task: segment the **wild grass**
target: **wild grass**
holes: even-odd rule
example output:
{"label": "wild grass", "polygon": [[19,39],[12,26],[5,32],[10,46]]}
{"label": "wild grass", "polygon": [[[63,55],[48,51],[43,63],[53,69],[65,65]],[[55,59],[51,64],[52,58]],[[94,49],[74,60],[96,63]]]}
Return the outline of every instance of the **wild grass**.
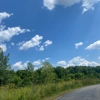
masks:
{"label": "wild grass", "polygon": [[100,79],[84,79],[82,80],[73,80],[68,82],[64,82],[63,80],[63,82],[55,83],[51,83],[38,85],[34,85],[34,84],[28,87],[24,87],[18,88],[10,87],[7,85],[8,86],[4,86],[0,87],[0,100],[43,100],[43,98],[52,96],[53,95],[59,93],[63,91],[67,91],[66,90],[68,91],[72,89],[88,85],[97,84],[99,84],[100,83]]}

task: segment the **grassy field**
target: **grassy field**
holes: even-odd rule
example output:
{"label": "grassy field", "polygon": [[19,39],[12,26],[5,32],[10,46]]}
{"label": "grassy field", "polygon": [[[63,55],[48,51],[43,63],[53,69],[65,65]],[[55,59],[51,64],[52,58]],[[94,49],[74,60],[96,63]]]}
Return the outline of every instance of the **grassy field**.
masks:
{"label": "grassy field", "polygon": [[52,83],[38,85],[34,85],[34,84],[28,87],[16,88],[12,87],[14,86],[9,85],[0,87],[0,100],[52,100],[58,96],[65,93],[66,92],[71,90],[72,89],[73,89],[84,86],[95,84],[99,84],[100,82],[100,80],[98,79],[86,79],[84,80],[75,80],[68,82],[62,82],[54,84]]}

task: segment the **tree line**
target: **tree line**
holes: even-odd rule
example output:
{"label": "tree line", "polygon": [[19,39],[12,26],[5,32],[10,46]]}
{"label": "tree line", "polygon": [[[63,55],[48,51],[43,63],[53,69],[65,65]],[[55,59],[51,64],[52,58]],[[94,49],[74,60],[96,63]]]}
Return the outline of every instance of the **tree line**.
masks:
{"label": "tree line", "polygon": [[64,68],[61,66],[54,67],[48,62],[43,62],[41,67],[39,69],[35,70],[34,69],[34,65],[30,62],[28,62],[27,67],[27,68],[23,70],[19,70],[15,71],[12,69],[11,70],[11,65],[9,63],[9,54],[6,55],[5,56],[3,51],[0,47],[0,86],[4,86],[10,84],[12,84],[17,87],[21,87],[28,86],[32,84],[38,84],[38,85],[50,83],[58,83],[62,81],[66,81],[67,82],[72,80],[76,80],[91,79],[91,78],[94,79],[100,79],[100,66],[95,67],[87,66],[72,66],[65,68]]}

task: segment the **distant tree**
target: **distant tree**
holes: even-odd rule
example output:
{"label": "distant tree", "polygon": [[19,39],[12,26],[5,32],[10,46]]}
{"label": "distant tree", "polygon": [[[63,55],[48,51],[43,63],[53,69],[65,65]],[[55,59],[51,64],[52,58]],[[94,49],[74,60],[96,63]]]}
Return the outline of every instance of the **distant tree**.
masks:
{"label": "distant tree", "polygon": [[21,78],[18,76],[14,70],[10,70],[9,72],[9,76],[7,84],[14,84],[16,86],[21,86],[22,82]]}
{"label": "distant tree", "polygon": [[41,77],[42,83],[50,83],[54,81],[56,76],[56,74],[55,74],[53,66],[48,62],[43,62],[41,69]]}
{"label": "distant tree", "polygon": [[9,54],[8,54],[5,56],[3,51],[1,47],[0,49],[0,85],[4,84],[2,85],[6,84],[9,77],[10,64],[9,63]]}
{"label": "distant tree", "polygon": [[31,72],[35,71],[34,70],[34,65],[32,63],[28,62],[27,65],[26,71],[27,70]]}
{"label": "distant tree", "polygon": [[32,63],[28,62],[27,64],[27,68],[24,70],[18,70],[16,73],[20,78],[22,81],[21,82],[21,86],[31,85],[29,84],[33,83],[33,79],[34,80],[33,78],[34,76],[34,65]]}
{"label": "distant tree", "polygon": [[41,84],[43,79],[42,80],[41,71],[42,73],[41,68],[40,68],[34,72],[34,83],[37,84]]}
{"label": "distant tree", "polygon": [[[28,74],[28,76],[32,84],[34,82],[34,78],[33,80],[34,76],[34,65],[30,62],[28,62],[27,65],[27,69],[26,70]],[[28,79],[27,78],[27,80],[28,80]]]}
{"label": "distant tree", "polygon": [[27,70],[19,70],[16,72],[16,76],[17,74],[19,78],[20,76],[21,82],[21,86],[25,86],[30,84],[31,83],[30,78],[30,76]]}
{"label": "distant tree", "polygon": [[[55,68],[55,72],[57,76],[56,80],[62,81],[60,80],[66,80],[67,73],[66,69],[60,66],[58,66]],[[58,79],[57,80],[57,78],[58,78]]]}
{"label": "distant tree", "polygon": [[76,73],[75,74],[75,79],[84,79],[84,74],[80,72]]}
{"label": "distant tree", "polygon": [[10,69],[9,58],[9,54],[8,54],[5,56],[3,51],[1,47],[0,49],[0,70],[6,70]]}

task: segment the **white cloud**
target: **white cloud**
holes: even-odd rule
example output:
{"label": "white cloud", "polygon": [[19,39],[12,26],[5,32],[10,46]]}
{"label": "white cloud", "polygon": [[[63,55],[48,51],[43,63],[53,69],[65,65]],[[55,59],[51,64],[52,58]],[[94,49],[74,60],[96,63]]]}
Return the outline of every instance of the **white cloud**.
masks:
{"label": "white cloud", "polygon": [[[27,68],[27,65],[29,61],[27,61],[24,63],[21,62],[23,61],[18,61],[20,62],[16,62],[16,63],[12,65],[12,68],[20,70],[23,70]],[[39,60],[32,63],[35,65],[39,65]],[[34,70],[37,70],[38,68],[39,67],[34,67]]]}
{"label": "white cloud", "polygon": [[23,69],[22,61],[18,61],[20,62],[16,62],[13,66],[13,68]]}
{"label": "white cloud", "polygon": [[40,46],[39,50],[42,51],[44,51],[45,47],[46,47],[52,44],[52,41],[48,40],[44,42],[44,45]]}
{"label": "white cloud", "polygon": [[35,35],[37,36],[34,36],[31,40],[27,41],[23,41],[18,43],[17,45],[19,46],[19,50],[25,50],[30,48],[35,47],[37,46],[39,51],[44,51],[45,47],[46,47],[52,44],[52,41],[48,40],[44,42],[44,44],[40,46],[40,43],[43,41],[41,41],[43,38],[43,36]]}
{"label": "white cloud", "polygon": [[8,41],[15,35],[19,35],[20,33],[24,33],[30,30],[28,29],[22,29],[19,27],[10,27],[12,28],[8,27],[8,30],[7,28],[6,30],[4,26],[3,29],[1,25],[0,30],[0,42]]}
{"label": "white cloud", "polygon": [[78,49],[78,47],[84,45],[82,44],[84,43],[80,42],[75,44],[75,48]]}
{"label": "white cloud", "polygon": [[43,38],[42,36],[37,35],[35,36],[30,40],[25,42],[20,43],[22,42],[19,43],[20,47],[18,48],[21,50],[25,50],[33,47],[38,46],[40,45],[41,41]]}
{"label": "white cloud", "polygon": [[58,61],[57,64],[59,66],[66,66],[66,61]]}
{"label": "white cloud", "polygon": [[45,60],[49,60],[51,58],[45,58]]}
{"label": "white cloud", "polygon": [[51,58],[46,58],[42,60],[42,62],[46,62],[45,61],[50,59]]}
{"label": "white cloud", "polygon": [[4,53],[7,49],[6,44],[0,44],[1,49],[2,47],[2,49]]}
{"label": "white cloud", "polygon": [[39,60],[37,61],[35,61],[31,64],[36,65],[40,65],[41,63],[41,61]]}
{"label": "white cloud", "polygon": [[53,10],[56,5],[62,5],[66,7],[68,7],[78,3],[82,3],[83,11],[83,13],[89,10],[90,9],[94,9],[94,4],[98,3],[100,0],[43,0],[43,2],[44,6],[48,8],[49,10]]}
{"label": "white cloud", "polygon": [[98,3],[100,0],[83,0],[83,5],[82,3],[83,10],[82,14],[83,13],[89,10],[90,9],[94,10],[94,4]]}
{"label": "white cloud", "polygon": [[41,51],[44,51],[44,46],[42,46],[38,49]]}
{"label": "white cloud", "polygon": [[44,0],[43,2],[45,7],[46,7],[50,10],[51,10],[55,7],[56,1],[57,0]]}
{"label": "white cloud", "polygon": [[14,46],[15,45],[12,41],[11,45]]}
{"label": "white cloud", "polygon": [[0,23],[1,23],[3,19],[8,18],[12,15],[14,14],[9,14],[5,12],[1,12],[0,15]]}
{"label": "white cloud", "polygon": [[89,45],[89,46],[86,47],[87,50],[100,49],[100,40],[99,40],[95,42],[94,43]]}
{"label": "white cloud", "polygon": [[52,41],[48,40],[43,44],[46,46],[53,44],[52,43]]}
{"label": "white cloud", "polygon": [[100,56],[97,58],[100,59]]}
{"label": "white cloud", "polygon": [[[8,27],[7,29],[5,25],[4,27],[4,25],[0,23],[0,39],[0,43],[7,41],[9,41],[13,36],[18,35],[22,33],[28,32],[31,30],[27,29],[22,29],[19,27]],[[4,19],[7,18],[8,18],[12,15],[14,14],[9,14],[5,12],[1,12],[3,13],[0,13],[0,22]]]}
{"label": "white cloud", "polygon": [[24,44],[26,42],[24,41],[20,42],[16,45],[20,46]]}
{"label": "white cloud", "polygon": [[12,67],[14,68],[21,69],[25,69],[26,68],[29,61],[27,61],[24,63],[21,62],[23,61],[18,61],[20,62],[16,62],[15,65],[14,63]]}
{"label": "white cloud", "polygon": [[100,64],[93,61],[92,62],[88,61],[85,59],[78,56],[78,57],[73,58],[73,59],[68,62],[67,67],[72,66],[100,66]]}

